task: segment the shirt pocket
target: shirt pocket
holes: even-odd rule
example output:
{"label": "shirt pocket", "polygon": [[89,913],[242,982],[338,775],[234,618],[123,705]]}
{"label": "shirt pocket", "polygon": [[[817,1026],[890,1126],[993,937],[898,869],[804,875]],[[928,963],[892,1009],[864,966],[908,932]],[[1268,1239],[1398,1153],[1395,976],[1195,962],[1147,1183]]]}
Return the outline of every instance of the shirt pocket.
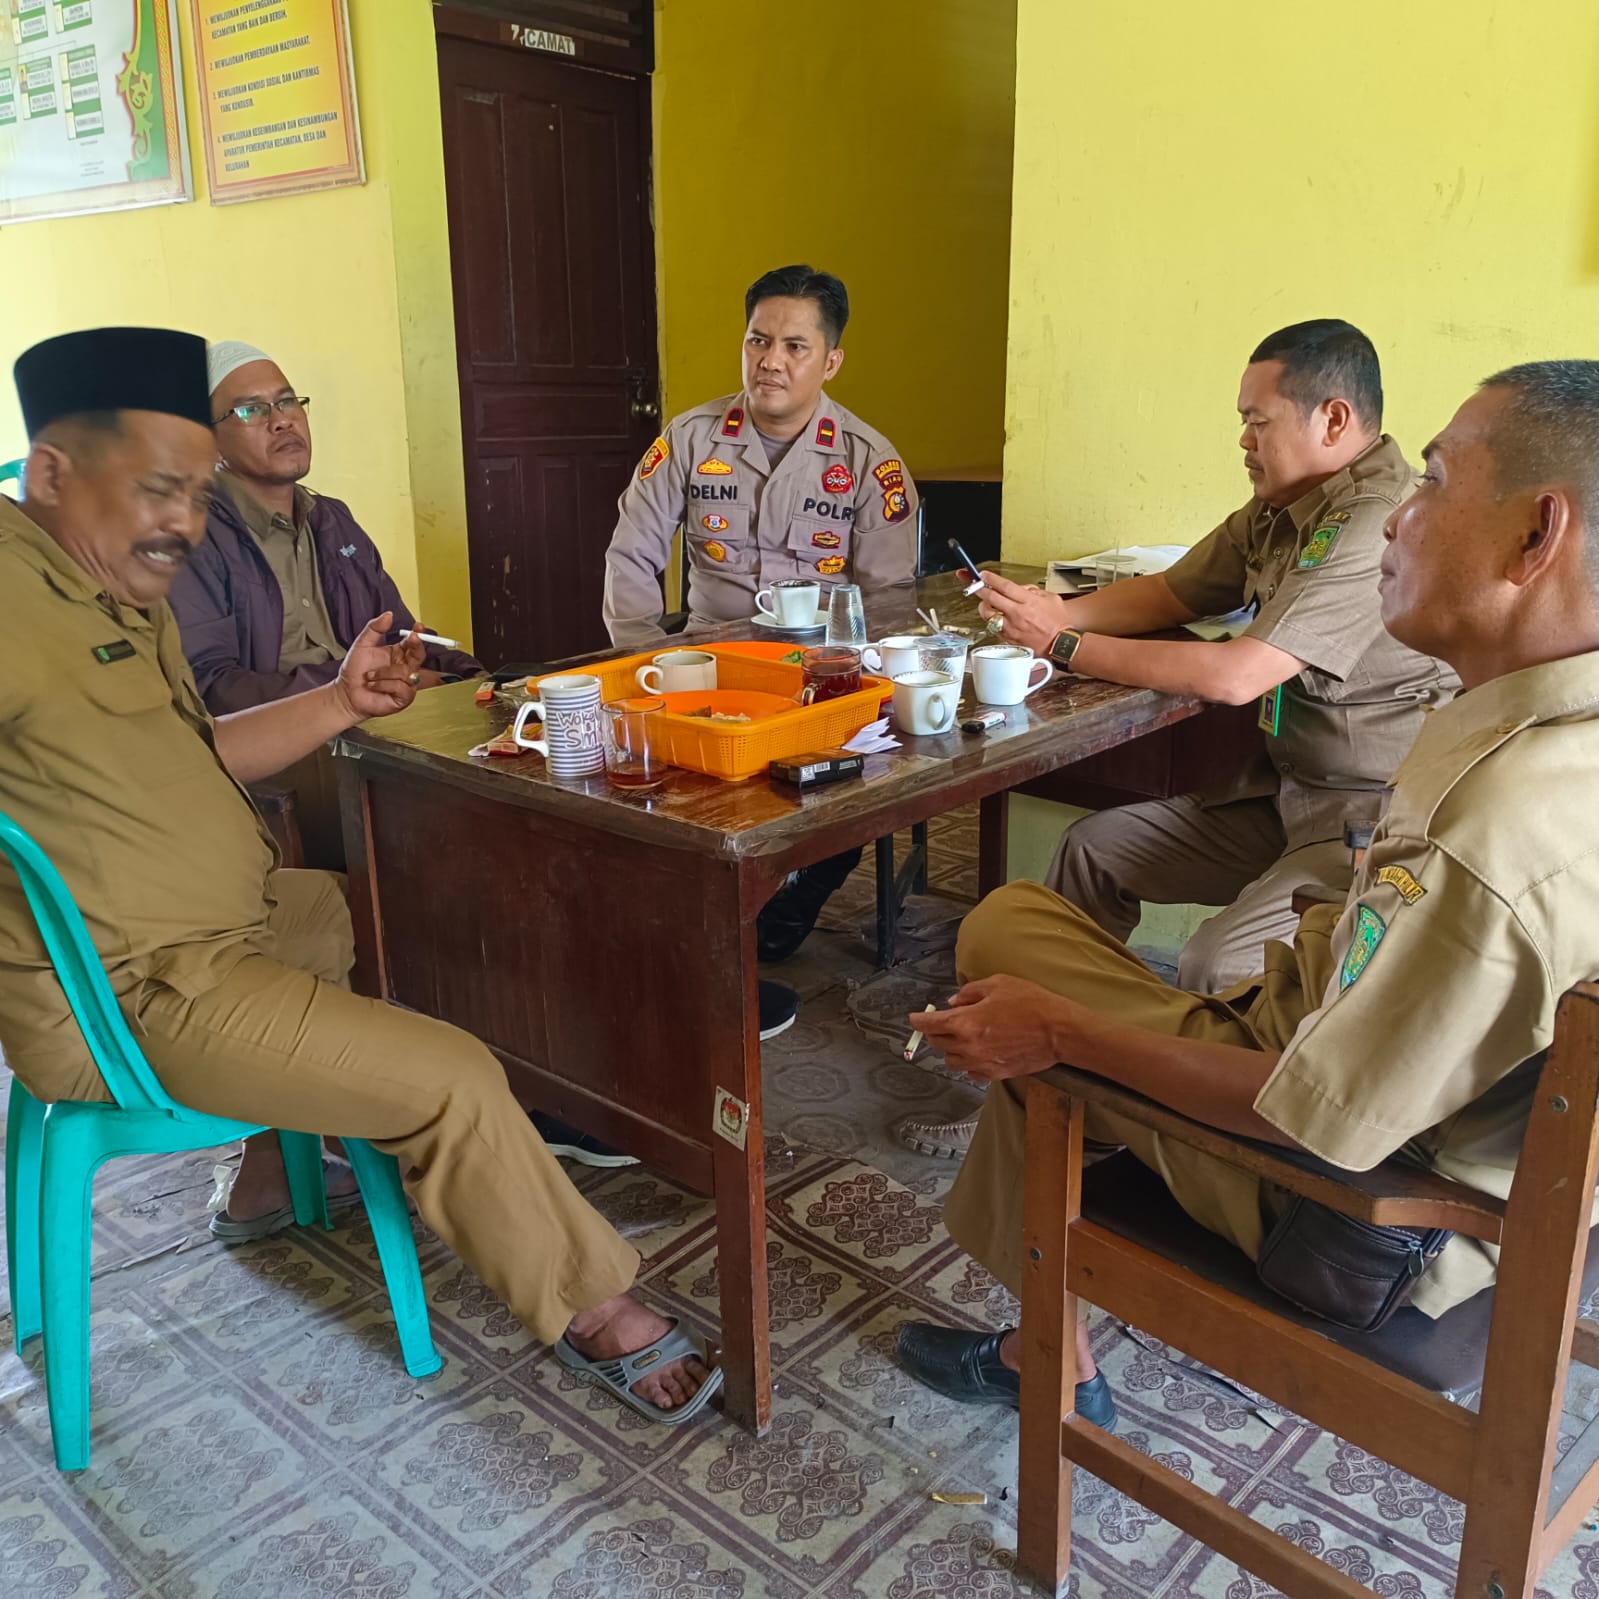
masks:
{"label": "shirt pocket", "polygon": [[749,574],[757,570],[757,551],[750,530],[750,514],[748,508],[726,503],[709,503],[693,502],[685,527],[693,567],[706,573]]}
{"label": "shirt pocket", "polygon": [[791,524],[788,540],[788,551],[797,565],[815,569],[820,578],[836,578],[847,571],[851,555],[854,529],[853,519],[854,507],[831,501],[836,507],[836,515],[825,518],[819,517],[814,509],[803,509]]}
{"label": "shirt pocket", "polygon": [[217,769],[218,761],[207,741],[183,717],[174,702],[172,687],[159,669],[142,658],[111,664],[81,679],[81,689],[91,706],[89,722],[81,731],[101,752],[96,764],[109,771],[122,773],[148,791],[163,790]]}

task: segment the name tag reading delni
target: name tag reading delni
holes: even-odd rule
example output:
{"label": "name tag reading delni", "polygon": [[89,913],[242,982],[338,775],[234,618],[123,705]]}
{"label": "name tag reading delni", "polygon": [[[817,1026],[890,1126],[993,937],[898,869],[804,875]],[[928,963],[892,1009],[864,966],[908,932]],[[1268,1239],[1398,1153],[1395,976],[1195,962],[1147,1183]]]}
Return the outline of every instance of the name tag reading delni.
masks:
{"label": "name tag reading delni", "polygon": [[99,664],[108,664],[133,657],[136,653],[134,645],[128,640],[124,639],[93,647],[92,654]]}

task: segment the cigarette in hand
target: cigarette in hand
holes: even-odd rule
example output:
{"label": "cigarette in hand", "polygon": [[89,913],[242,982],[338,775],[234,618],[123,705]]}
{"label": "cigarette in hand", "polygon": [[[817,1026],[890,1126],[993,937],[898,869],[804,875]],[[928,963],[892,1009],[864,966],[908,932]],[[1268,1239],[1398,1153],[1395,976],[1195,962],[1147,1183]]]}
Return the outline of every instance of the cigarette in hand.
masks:
{"label": "cigarette in hand", "polygon": [[[908,1062],[913,1060],[923,1041],[923,1034],[919,1029],[912,1032],[903,1050],[903,1059]],[[935,1011],[937,1007],[935,1003],[929,1003],[924,1009],[924,1014]]]}
{"label": "cigarette in hand", "polygon": [[430,645],[453,650],[459,648],[458,641],[419,630],[413,630],[409,637]]}

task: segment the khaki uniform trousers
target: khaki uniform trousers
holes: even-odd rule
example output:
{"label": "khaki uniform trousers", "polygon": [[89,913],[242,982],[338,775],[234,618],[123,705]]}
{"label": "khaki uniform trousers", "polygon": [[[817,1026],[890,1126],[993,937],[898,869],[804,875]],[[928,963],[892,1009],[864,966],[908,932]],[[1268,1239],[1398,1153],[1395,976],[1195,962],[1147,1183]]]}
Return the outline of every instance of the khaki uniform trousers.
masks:
{"label": "khaki uniform trousers", "polygon": [[351,922],[337,876],[322,872],[278,871],[271,882],[277,904],[269,920],[274,956],[248,954],[216,987],[192,1000],[152,980],[125,1003],[152,1068],[175,1100],[201,1111],[295,1131],[363,1138],[397,1159],[423,1219],[539,1339],[553,1343],[573,1318],[629,1288],[639,1257],[579,1195],[511,1095],[502,1068],[484,1044],[453,1026],[352,994],[345,987],[354,957]]}
{"label": "khaki uniform trousers", "polygon": [[1050,888],[1124,943],[1138,924],[1142,903],[1218,905],[1227,907],[1201,924],[1179,955],[1178,987],[1213,994],[1257,975],[1267,940],[1292,941],[1298,921],[1290,905],[1293,893],[1311,883],[1346,895],[1354,878],[1350,852],[1339,838],[1291,849],[1274,799],[1265,796],[1206,806],[1190,795],[1109,809],[1085,817],[1067,829],[1045,879]]}
{"label": "khaki uniform trousers", "polygon": [[[1128,1023],[1169,1035],[1279,1052],[1320,999],[1331,961],[1328,945],[1338,907],[1319,907],[1301,921],[1291,949],[1279,943],[1264,951],[1263,969],[1224,996],[1201,995],[1169,986],[1079,909],[1034,882],[1016,882],[988,896],[963,923],[957,946],[957,969],[963,984],[1002,972],[1023,978]],[[945,1204],[944,1221],[951,1236],[1018,1296],[1022,1278],[1026,1077],[993,1082],[970,1149]],[[1283,1191],[1248,1172],[1092,1105],[1085,1119],[1085,1136],[1098,1143],[1123,1146],[1160,1177],[1190,1218],[1255,1258],[1283,1200]],[[1456,1236],[1428,1269],[1410,1303],[1435,1318],[1492,1284],[1497,1257]]]}

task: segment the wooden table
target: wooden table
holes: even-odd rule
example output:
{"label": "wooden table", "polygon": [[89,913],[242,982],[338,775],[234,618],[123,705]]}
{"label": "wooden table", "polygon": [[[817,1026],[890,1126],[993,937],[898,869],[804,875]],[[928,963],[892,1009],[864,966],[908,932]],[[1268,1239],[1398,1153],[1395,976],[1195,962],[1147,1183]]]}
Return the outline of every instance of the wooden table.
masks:
{"label": "wooden table", "polygon": [[[1059,676],[988,736],[905,737],[903,749],[868,759],[866,778],[803,796],[764,777],[734,785],[680,770],[648,798],[614,793],[604,778],[552,781],[541,759],[471,761],[467,752],[507,725],[507,706],[476,707],[470,683],[431,690],[404,712],[348,734],[338,750],[361,991],[454,1023],[482,1038],[503,1062],[517,1097],[636,1155],[650,1167],[716,1198],[727,1413],[760,1432],[771,1415],[755,916],[790,871],[979,799],[985,888],[1004,881],[1004,795],[1012,787],[1195,714],[1197,700]],[[919,585],[944,622],[976,625],[975,607],[949,573]],[[919,626],[908,593],[868,607],[873,638]],[[701,638],[747,638],[753,630],[726,628]],[[1037,581],[1036,568],[1001,567],[1021,580]],[[742,1117],[741,1140],[717,1130]],[[533,1217],[526,1247],[539,1247]]]}

